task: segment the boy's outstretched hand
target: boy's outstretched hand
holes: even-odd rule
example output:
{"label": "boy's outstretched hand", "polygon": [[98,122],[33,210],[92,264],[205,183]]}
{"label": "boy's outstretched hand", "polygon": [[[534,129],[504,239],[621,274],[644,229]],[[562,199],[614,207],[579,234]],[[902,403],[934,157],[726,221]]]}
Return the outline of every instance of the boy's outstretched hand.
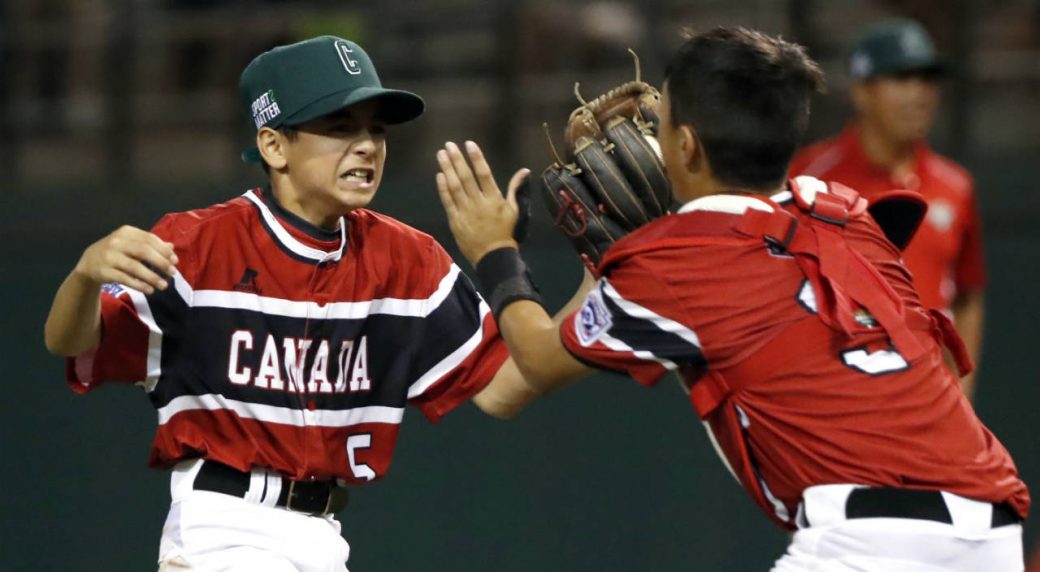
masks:
{"label": "boy's outstretched hand", "polygon": [[59,288],[52,303],[45,327],[45,342],[48,350],[57,355],[75,356],[98,344],[102,340],[99,292],[103,284],[112,282],[119,283],[149,295],[170,286],[166,278],[175,272],[178,259],[172,244],[149,232],[130,226],[123,226],[86,249],[75,267]]}
{"label": "boy's outstretched hand", "polygon": [[502,195],[491,170],[479,147],[473,141],[466,141],[465,152],[452,142],[448,142],[437,154],[440,171],[435,177],[439,196],[448,218],[451,231],[462,253],[474,267],[486,253],[504,247],[519,247],[513,236],[518,217],[516,194],[519,187],[530,171],[526,168],[518,170],[509,181],[506,197]]}

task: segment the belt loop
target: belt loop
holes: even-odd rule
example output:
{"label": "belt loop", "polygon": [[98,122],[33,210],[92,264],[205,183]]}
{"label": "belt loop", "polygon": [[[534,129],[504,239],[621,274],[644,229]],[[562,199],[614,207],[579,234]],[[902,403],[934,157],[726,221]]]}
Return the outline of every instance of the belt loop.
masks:
{"label": "belt loop", "polygon": [[299,481],[289,481],[288,486],[285,497],[285,508],[289,510],[296,510],[293,506],[293,502],[295,494],[295,488],[298,482]]}
{"label": "belt loop", "polygon": [[176,464],[171,473],[170,488],[171,500],[178,500],[187,497],[194,489],[194,481],[203,464],[203,460],[199,458],[182,461]]}
{"label": "belt loop", "polygon": [[252,504],[261,504],[267,484],[265,474],[266,470],[259,468],[254,468],[250,471],[249,478],[249,487],[244,496],[244,500]]}
{"label": "belt loop", "polygon": [[795,523],[798,529],[804,529],[808,528],[812,525],[808,520],[805,513],[805,504],[804,500],[798,504],[796,512]]}
{"label": "belt loop", "polygon": [[282,477],[278,474],[265,470],[266,492],[262,500],[264,506],[273,508],[277,506],[277,501],[280,495],[283,481]]}
{"label": "belt loop", "polygon": [[804,516],[810,526],[826,526],[846,521],[846,505],[849,494],[860,486],[849,484],[830,484],[828,485],[817,485],[806,488],[803,492]]}
{"label": "belt loop", "polygon": [[327,498],[325,506],[322,511],[323,514],[328,514],[331,512],[330,508],[332,503],[334,491],[330,488]]}
{"label": "belt loop", "polygon": [[942,491],[941,494],[950,513],[953,524],[959,531],[975,536],[985,536],[991,528],[994,507],[992,503],[973,500],[954,494]]}

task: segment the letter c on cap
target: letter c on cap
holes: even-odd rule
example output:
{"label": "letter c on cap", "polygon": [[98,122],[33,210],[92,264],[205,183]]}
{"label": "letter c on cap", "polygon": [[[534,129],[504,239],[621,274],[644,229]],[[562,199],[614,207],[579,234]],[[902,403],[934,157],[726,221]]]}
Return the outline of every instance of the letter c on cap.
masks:
{"label": "letter c on cap", "polygon": [[350,54],[354,53],[345,41],[337,41],[335,44],[336,49],[342,63],[347,72],[352,75],[358,75],[362,72],[357,61],[350,58]]}

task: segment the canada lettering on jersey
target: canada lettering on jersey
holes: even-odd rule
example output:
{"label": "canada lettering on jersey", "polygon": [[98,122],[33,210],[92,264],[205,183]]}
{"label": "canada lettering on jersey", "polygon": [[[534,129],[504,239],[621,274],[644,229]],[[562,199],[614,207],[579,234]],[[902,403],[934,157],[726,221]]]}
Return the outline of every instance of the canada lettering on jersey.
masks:
{"label": "canada lettering on jersey", "polygon": [[[358,339],[339,340],[285,337],[279,337],[269,334],[258,343],[252,331],[237,330],[231,334],[227,364],[227,377],[231,384],[242,386],[250,385],[264,389],[297,393],[340,393],[368,391],[372,388],[368,365],[367,336],[362,336]],[[335,378],[330,373],[330,365],[335,366]]]}
{"label": "canada lettering on jersey", "polygon": [[[236,466],[263,466],[293,477],[341,478],[353,483],[380,478],[388,469],[405,407],[412,404],[434,422],[485,387],[507,356],[487,307],[466,277],[432,238],[388,217],[359,208],[340,228],[339,250],[328,252],[288,230],[261,191],[248,191],[243,197],[203,210],[167,215],[152,231],[185,254],[167,289],[148,294],[112,285],[101,298],[106,335],[96,350],[67,361],[67,383],[77,392],[86,392],[110,382],[130,383],[140,380],[157,415],[158,425],[149,463],[165,469],[200,455]],[[324,264],[325,260],[345,257],[345,264]]]}

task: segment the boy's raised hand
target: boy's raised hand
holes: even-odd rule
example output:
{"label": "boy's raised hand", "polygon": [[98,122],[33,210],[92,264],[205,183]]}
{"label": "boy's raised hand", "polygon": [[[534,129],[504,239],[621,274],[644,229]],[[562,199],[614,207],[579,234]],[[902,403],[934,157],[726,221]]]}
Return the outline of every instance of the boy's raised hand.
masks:
{"label": "boy's raised hand", "polygon": [[518,170],[510,180],[506,196],[502,195],[491,170],[480,148],[473,141],[466,141],[464,153],[454,142],[449,142],[436,154],[440,170],[435,177],[439,196],[448,217],[450,228],[463,255],[474,266],[487,253],[502,247],[518,247],[513,235],[518,216],[517,190],[529,172],[527,168]]}
{"label": "boy's raised hand", "polygon": [[129,225],[124,225],[92,245],[85,250],[73,272],[96,284],[115,282],[148,294],[164,289],[169,285],[164,277],[172,274],[178,261],[172,244],[151,233]]}

